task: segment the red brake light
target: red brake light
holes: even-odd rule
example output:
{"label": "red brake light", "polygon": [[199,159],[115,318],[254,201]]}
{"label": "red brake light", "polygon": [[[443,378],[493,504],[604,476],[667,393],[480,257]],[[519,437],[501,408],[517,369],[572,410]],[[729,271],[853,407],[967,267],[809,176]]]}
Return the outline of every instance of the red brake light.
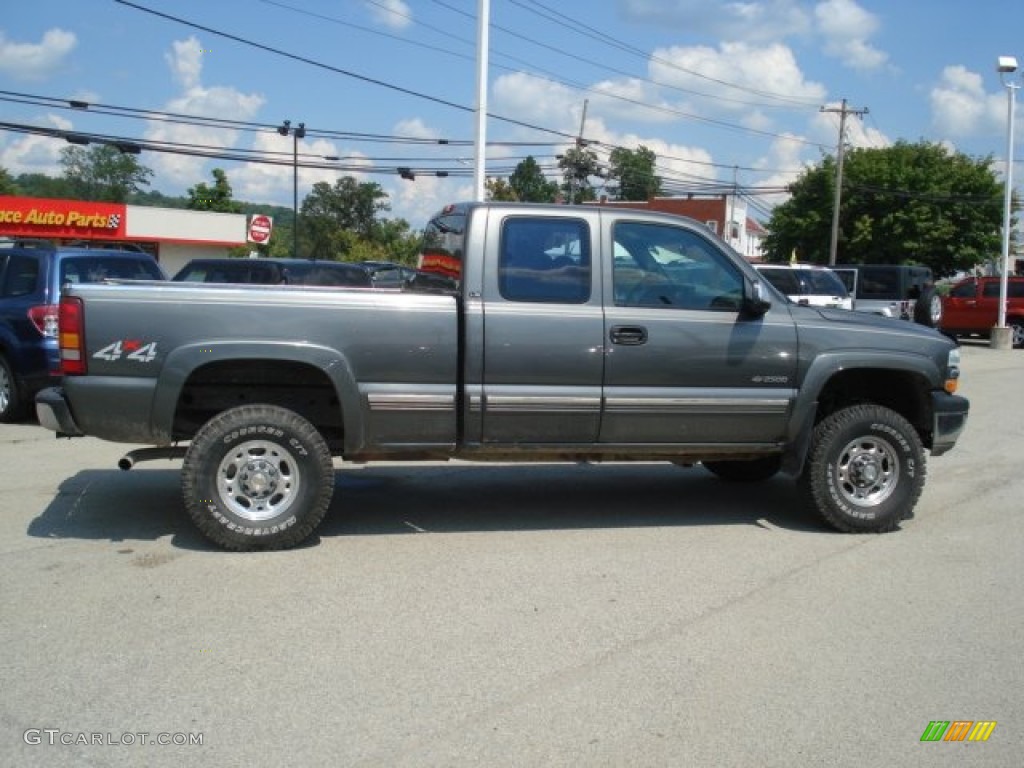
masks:
{"label": "red brake light", "polygon": [[58,331],[58,305],[39,305],[29,308],[27,313],[29,318],[40,334],[45,337],[56,338]]}
{"label": "red brake light", "polygon": [[81,375],[86,373],[86,365],[83,308],[82,299],[75,297],[62,297],[59,309],[59,348],[62,374],[67,375]]}

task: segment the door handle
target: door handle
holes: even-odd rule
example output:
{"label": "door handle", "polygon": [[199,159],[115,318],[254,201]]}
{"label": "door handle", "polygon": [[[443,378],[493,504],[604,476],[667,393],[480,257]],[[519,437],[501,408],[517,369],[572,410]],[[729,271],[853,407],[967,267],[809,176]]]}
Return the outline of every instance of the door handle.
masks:
{"label": "door handle", "polygon": [[646,343],[648,338],[647,329],[641,326],[615,326],[610,329],[610,338],[613,343],[621,345],[636,346],[641,345]]}

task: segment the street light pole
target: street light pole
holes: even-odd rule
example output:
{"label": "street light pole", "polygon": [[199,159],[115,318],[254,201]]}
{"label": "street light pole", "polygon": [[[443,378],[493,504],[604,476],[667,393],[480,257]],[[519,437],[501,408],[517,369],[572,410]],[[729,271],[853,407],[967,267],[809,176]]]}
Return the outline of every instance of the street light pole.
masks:
{"label": "street light pole", "polygon": [[1020,86],[1007,78],[1017,71],[1017,59],[1011,56],[999,56],[997,64],[997,70],[1008,93],[1007,140],[1007,156],[1006,160],[1003,221],[999,303],[997,324],[991,335],[991,346],[1002,349],[1012,349],[1012,337],[1006,325],[1006,311],[1008,287],[1009,258],[1012,217],[1012,200],[1015,102],[1015,93]]}
{"label": "street light pole", "polygon": [[304,138],[306,134],[304,122],[300,122],[296,128],[291,130],[291,120],[285,120],[277,130],[280,135],[287,136],[291,133],[293,137],[293,251],[292,256],[298,258],[298,236],[299,224],[298,201],[298,177],[297,148],[298,140]]}

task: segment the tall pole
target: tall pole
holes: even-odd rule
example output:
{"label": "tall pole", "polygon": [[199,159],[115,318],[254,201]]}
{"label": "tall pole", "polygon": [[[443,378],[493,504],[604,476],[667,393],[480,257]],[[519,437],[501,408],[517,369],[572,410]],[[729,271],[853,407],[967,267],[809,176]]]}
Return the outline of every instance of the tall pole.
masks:
{"label": "tall pole", "polygon": [[486,178],[486,129],[488,77],[489,21],[489,0],[478,0],[478,46],[477,69],[477,111],[474,162],[475,199],[481,202],[485,200],[486,194],[485,182]]}
{"label": "tall pole", "polygon": [[298,259],[298,236],[299,226],[298,203],[298,177],[297,148],[298,140],[305,137],[305,128],[304,123],[300,122],[293,133],[293,216],[294,220],[293,227],[293,257]]}
{"label": "tall pole", "polygon": [[1009,257],[1012,216],[1011,210],[1014,160],[1014,138],[1015,92],[1020,86],[1012,82],[1003,82],[1008,91],[1007,143],[1005,180],[1001,265],[999,304],[998,313],[997,327],[1006,328],[1006,310],[1008,287]]}
{"label": "tall pole", "polygon": [[841,192],[843,172],[845,145],[845,131],[846,115],[851,114],[863,115],[868,112],[868,108],[858,109],[851,109],[847,107],[847,100],[843,97],[840,109],[821,107],[820,112],[836,112],[840,114],[839,136],[837,150],[837,160],[832,223],[829,254],[829,264],[834,266],[837,262],[838,239],[841,202]]}

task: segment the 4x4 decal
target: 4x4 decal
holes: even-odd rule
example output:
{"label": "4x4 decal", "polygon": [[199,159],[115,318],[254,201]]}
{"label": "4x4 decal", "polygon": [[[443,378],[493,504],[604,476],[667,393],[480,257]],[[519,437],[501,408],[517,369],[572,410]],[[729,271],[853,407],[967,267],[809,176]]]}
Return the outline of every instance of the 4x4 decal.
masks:
{"label": "4x4 decal", "polygon": [[133,339],[128,339],[117,341],[102,348],[92,355],[92,358],[113,362],[123,359],[146,363],[153,361],[157,355],[157,342],[145,342]]}

